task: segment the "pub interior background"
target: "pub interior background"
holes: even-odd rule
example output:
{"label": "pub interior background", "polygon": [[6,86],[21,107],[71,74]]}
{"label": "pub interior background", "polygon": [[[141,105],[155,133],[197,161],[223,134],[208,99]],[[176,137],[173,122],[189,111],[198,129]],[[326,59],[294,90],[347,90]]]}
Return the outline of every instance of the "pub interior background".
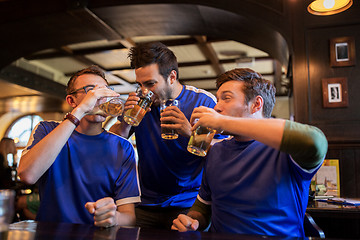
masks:
{"label": "pub interior background", "polygon": [[[62,0],[0,0],[0,6],[0,137],[16,134],[26,138],[17,143],[19,152],[27,141],[34,124],[41,119],[61,120],[69,109],[64,101],[66,83],[72,73],[91,64],[96,64],[106,71],[109,82],[123,98],[134,89],[135,76],[126,57],[129,48],[139,42],[158,40],[169,46],[179,59],[180,82],[215,92],[215,79],[218,74],[236,67],[250,67],[272,80],[277,88],[277,103],[273,115],[317,126],[324,132],[329,142],[327,159],[339,159],[341,192],[340,197],[360,198],[360,96],[357,91],[360,87],[360,1],[354,1],[352,6],[344,12],[328,16],[311,15],[307,10],[310,0],[224,0],[220,1],[198,0],[177,1],[153,0],[90,0],[86,1]],[[330,39],[351,38],[353,63],[334,67],[331,51],[332,45]],[[329,108],[326,104],[322,83],[328,79],[343,79],[347,85],[342,103]],[[18,126],[14,125],[20,119],[28,123],[21,133]]]}

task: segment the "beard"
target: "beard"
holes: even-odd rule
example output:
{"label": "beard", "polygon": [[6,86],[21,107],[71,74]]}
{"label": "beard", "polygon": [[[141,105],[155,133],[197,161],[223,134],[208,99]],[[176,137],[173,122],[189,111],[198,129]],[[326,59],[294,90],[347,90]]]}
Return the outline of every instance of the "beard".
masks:
{"label": "beard", "polygon": [[157,94],[153,102],[154,107],[155,106],[159,106],[162,100],[164,100],[171,99],[172,97],[173,90],[167,82],[164,88]]}

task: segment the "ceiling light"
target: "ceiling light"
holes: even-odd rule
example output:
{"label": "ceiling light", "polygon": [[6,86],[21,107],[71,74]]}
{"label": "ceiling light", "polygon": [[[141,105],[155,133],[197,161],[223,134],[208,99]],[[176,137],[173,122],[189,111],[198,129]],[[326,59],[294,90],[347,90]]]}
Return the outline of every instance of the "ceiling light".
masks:
{"label": "ceiling light", "polygon": [[309,13],[316,15],[331,15],[339,13],[346,10],[352,6],[353,2],[353,0],[315,0],[307,7]]}

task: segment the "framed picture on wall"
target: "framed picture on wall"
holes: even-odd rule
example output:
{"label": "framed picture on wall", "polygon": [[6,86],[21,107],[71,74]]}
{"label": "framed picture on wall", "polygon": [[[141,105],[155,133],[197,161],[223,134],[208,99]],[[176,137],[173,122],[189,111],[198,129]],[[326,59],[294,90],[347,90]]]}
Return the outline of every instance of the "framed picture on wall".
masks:
{"label": "framed picture on wall", "polygon": [[318,171],[314,176],[311,182],[311,190],[316,193],[315,194],[315,198],[322,198],[319,196],[324,196],[331,197],[335,196],[339,197],[340,195],[340,184],[339,163],[339,159],[325,159],[322,165]]}
{"label": "framed picture on wall", "polygon": [[323,104],[324,109],[325,108],[332,108],[347,107],[348,105],[348,93],[347,82],[347,78],[323,78],[322,81]]}
{"label": "framed picture on wall", "polygon": [[330,63],[331,67],[336,67],[351,66],[355,65],[356,58],[355,53],[355,42],[354,37],[339,37],[341,38],[336,38],[330,39]]}

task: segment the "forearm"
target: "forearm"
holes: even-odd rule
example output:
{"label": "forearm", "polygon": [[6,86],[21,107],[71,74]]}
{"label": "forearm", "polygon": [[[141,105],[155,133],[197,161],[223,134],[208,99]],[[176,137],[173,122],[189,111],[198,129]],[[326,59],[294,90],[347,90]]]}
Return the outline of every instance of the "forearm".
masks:
{"label": "forearm", "polygon": [[198,230],[203,230],[207,228],[210,222],[211,214],[211,206],[209,205],[207,205],[199,201],[198,197],[195,201],[195,202],[191,208],[190,209],[187,215],[192,218],[198,220],[199,224],[199,226]]}
{"label": "forearm", "polygon": [[124,122],[116,122],[109,130],[109,131],[121,136],[127,138],[130,136],[131,125],[129,125]]}
{"label": "forearm", "polygon": [[289,153],[296,162],[303,168],[310,169],[316,166],[321,163],[325,156],[327,152],[328,143],[326,138],[322,131],[316,127],[298,123],[290,121],[286,121],[283,138],[281,144],[280,150],[284,152]]}
{"label": "forearm", "polygon": [[116,225],[123,226],[135,226],[136,220],[134,206],[133,204],[126,204],[130,206],[126,206],[125,208],[120,206],[117,208],[116,215]]}
{"label": "forearm", "polygon": [[40,141],[31,149],[25,154],[21,157],[18,170],[20,179],[25,182],[29,184],[34,184],[47,170],[53,163],[71,134],[75,130],[75,125],[69,121],[64,121],[56,128],[52,131]]}
{"label": "forearm", "polygon": [[204,231],[202,230],[206,229],[209,224],[209,223],[202,214],[196,211],[189,211],[187,215],[188,216],[198,221],[199,222],[199,226],[197,230],[200,231]]}
{"label": "forearm", "polygon": [[235,136],[235,138],[242,141],[246,140],[250,140],[254,139],[276,149],[280,148],[282,138],[285,124],[285,120],[281,119],[264,119],[242,118],[225,116],[219,121],[220,129],[227,133]]}
{"label": "forearm", "polygon": [[[21,181],[25,182],[29,184],[34,184],[49,168],[53,163],[58,155],[70,136],[73,132],[76,127],[73,123],[68,120],[66,120],[61,123],[27,152],[22,156],[19,165],[18,171]],[[74,110],[73,110],[73,114],[80,120],[84,115]]]}

